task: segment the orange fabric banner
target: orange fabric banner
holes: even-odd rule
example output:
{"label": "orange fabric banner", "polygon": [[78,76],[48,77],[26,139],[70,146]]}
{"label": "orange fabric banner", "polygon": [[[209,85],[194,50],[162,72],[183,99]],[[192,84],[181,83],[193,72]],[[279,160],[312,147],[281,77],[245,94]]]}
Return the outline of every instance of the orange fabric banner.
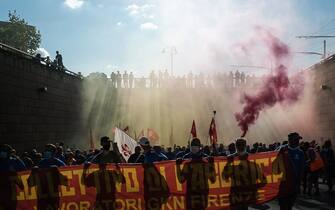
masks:
{"label": "orange fabric banner", "polygon": [[0,187],[0,209],[10,210],[14,209],[25,210],[39,210],[58,209],[62,210],[115,209],[136,209],[140,210],[149,209],[179,210],[186,209],[227,209],[231,206],[238,206],[242,204],[261,204],[291,191],[294,186],[290,182],[290,176],[286,171],[290,170],[284,156],[276,152],[269,152],[249,155],[248,160],[230,159],[219,157],[193,161],[184,161],[180,163],[175,161],[166,161],[151,165],[137,164],[119,164],[75,166],[58,168],[40,169],[35,169],[18,173],[1,174]]}
{"label": "orange fabric banner", "polygon": [[322,169],[324,167],[324,163],[320,155],[316,150],[315,152],[315,160],[310,163],[310,169],[312,172]]}

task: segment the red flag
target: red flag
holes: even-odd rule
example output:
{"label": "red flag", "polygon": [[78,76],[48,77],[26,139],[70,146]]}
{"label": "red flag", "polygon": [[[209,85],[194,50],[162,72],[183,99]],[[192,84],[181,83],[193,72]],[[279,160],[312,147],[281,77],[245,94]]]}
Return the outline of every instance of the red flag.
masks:
{"label": "red flag", "polygon": [[94,139],[92,131],[92,129],[90,129],[90,149],[95,150]]}
{"label": "red flag", "polygon": [[197,136],[196,128],[194,119],[193,121],[191,130],[192,138],[196,138]]}
{"label": "red flag", "polygon": [[173,128],[172,124],[171,126],[170,137],[169,142],[171,147],[172,146],[174,141]]}
{"label": "red flag", "polygon": [[150,128],[148,128],[147,131],[147,136],[151,143],[154,144],[158,142],[159,138],[159,136],[156,131]]}
{"label": "red flag", "polygon": [[217,134],[215,120],[213,116],[210,126],[209,131],[209,135],[211,143],[212,144],[216,144],[217,142]]}

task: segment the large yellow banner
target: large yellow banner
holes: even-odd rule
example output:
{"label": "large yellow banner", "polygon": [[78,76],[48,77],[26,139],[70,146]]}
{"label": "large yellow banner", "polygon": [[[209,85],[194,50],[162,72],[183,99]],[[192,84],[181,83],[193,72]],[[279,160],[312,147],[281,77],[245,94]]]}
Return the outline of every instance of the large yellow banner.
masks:
{"label": "large yellow banner", "polygon": [[251,155],[246,159],[218,157],[194,161],[190,160],[182,162],[166,161],[155,164],[118,164],[74,166],[69,167],[42,169],[35,169],[18,173],[1,174],[0,187],[0,209],[5,210],[19,209],[24,210],[52,210],[56,209],[63,210],[116,209],[131,209],[135,210],[154,209],[174,210],[183,209],[227,209],[231,206],[237,206],[247,204],[260,204],[271,200],[279,196],[285,195],[292,190],[291,176],[287,172],[291,171],[285,156],[276,152],[268,152]]}

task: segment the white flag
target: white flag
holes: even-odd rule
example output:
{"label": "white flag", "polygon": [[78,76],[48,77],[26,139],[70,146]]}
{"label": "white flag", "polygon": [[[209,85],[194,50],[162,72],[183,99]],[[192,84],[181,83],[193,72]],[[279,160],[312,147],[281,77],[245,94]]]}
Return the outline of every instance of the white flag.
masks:
{"label": "white flag", "polygon": [[115,128],[115,141],[117,144],[119,150],[122,155],[127,162],[131,154],[135,153],[135,147],[138,145],[137,142],[128,135],[125,132],[118,128]]}

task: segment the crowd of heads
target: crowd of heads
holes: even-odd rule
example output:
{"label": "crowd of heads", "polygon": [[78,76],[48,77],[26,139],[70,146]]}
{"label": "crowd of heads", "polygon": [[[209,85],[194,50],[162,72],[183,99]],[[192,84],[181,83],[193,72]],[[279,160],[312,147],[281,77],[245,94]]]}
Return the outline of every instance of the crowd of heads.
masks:
{"label": "crowd of heads", "polygon": [[[110,80],[113,88],[168,88],[172,87],[183,88],[224,88],[249,87],[257,84],[259,80],[255,75],[250,75],[238,70],[232,71],[228,73],[224,73],[206,74],[202,73],[195,74],[191,72],[185,75],[177,76],[171,75],[167,70],[163,71],[159,70],[160,71],[153,71],[146,77],[136,77],[135,79],[133,72],[128,73],[127,71],[122,72],[118,71],[111,73],[110,78],[107,78],[107,75],[103,74],[106,79]],[[102,77],[104,76],[95,75],[99,73],[95,73],[89,76]]]}
{"label": "crowd of heads", "polygon": [[[117,145],[113,140],[106,136],[102,137],[100,140],[101,149],[95,149],[83,150],[67,147],[64,143],[46,144],[43,151],[38,151],[35,149],[18,153],[14,148],[7,144],[0,145],[0,172],[15,172],[32,169],[32,171],[37,168],[51,168],[64,167],[74,165],[85,165],[87,169],[87,164],[96,163],[94,164],[105,165],[109,163],[138,163],[146,165],[162,161],[176,161],[177,169],[184,160],[200,160],[207,159],[209,163],[213,163],[214,157],[227,157],[228,163],[235,158],[242,160],[248,160],[249,154],[277,151],[280,153],[287,153],[295,175],[295,183],[297,191],[291,194],[295,196],[302,186],[303,193],[310,195],[314,194],[316,195],[320,194],[318,179],[322,178],[327,183],[329,192],[331,192],[333,185],[332,180],[334,176],[335,162],[334,154],[330,140],[325,141],[323,145],[319,145],[314,141],[306,141],[297,133],[289,133],[287,141],[277,142],[266,144],[259,142],[249,145],[246,139],[239,138],[227,145],[221,144],[204,145],[199,138],[193,138],[184,146],[173,145],[172,147],[167,147],[157,145],[152,146],[149,139],[145,137],[140,138],[134,152],[127,161],[123,157],[120,153]],[[287,206],[292,207],[294,203],[292,196],[287,197],[280,197],[279,202],[280,206]],[[311,166],[319,157],[323,159],[323,167],[312,171]]]}

